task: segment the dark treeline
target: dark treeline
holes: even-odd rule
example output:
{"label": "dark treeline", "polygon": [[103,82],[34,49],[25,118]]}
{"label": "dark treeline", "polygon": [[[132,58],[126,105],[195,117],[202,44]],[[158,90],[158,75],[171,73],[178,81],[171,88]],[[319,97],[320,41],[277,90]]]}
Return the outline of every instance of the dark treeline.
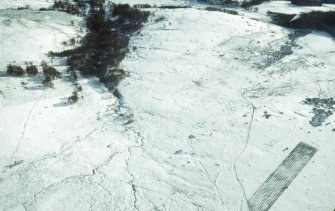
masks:
{"label": "dark treeline", "polygon": [[311,11],[313,12],[304,13],[300,14],[298,18],[297,17],[296,19],[294,14],[284,14],[280,13],[268,12],[268,13],[271,17],[273,22],[276,24],[287,27],[303,29],[310,29],[323,30],[328,32],[332,35],[335,36],[335,12],[333,11]]}
{"label": "dark treeline", "polygon": [[81,41],[81,46],[74,49],[56,53],[52,51],[51,56],[67,57],[67,61],[69,66],[68,70],[71,75],[73,80],[77,80],[76,71],[78,71],[84,76],[96,76],[112,91],[117,92],[116,87],[120,81],[125,75],[125,71],[124,71],[118,67],[128,51],[129,42],[132,34],[140,30],[143,22],[147,21],[150,12],[140,10],[129,6],[128,4],[110,4],[106,5],[104,0],[90,0],[86,1],[78,0],[74,3],[79,7],[81,11],[86,10],[87,6],[89,6],[89,11],[86,20],[87,33]]}

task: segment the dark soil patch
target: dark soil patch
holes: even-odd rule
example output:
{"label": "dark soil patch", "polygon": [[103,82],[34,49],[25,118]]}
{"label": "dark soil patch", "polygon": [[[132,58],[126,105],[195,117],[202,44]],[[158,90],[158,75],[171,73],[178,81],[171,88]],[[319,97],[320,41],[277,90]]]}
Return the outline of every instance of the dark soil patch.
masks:
{"label": "dark soil patch", "polygon": [[274,51],[270,54],[268,56],[265,61],[261,64],[256,64],[257,68],[265,69],[265,68],[269,67],[275,63],[279,61],[285,57],[291,55],[293,52],[292,48],[296,46],[296,40],[301,37],[306,36],[306,35],[311,32],[308,30],[295,30],[295,31],[289,34],[288,37],[288,41],[282,45],[281,46],[279,50],[275,51]]}
{"label": "dark soil patch", "polygon": [[328,98],[324,99],[316,98],[307,98],[302,102],[307,105],[313,106],[312,113],[313,111],[314,116],[313,116],[311,121],[310,122],[311,125],[315,127],[321,126],[323,122],[325,122],[329,116],[330,117],[335,111],[335,102],[334,98]]}

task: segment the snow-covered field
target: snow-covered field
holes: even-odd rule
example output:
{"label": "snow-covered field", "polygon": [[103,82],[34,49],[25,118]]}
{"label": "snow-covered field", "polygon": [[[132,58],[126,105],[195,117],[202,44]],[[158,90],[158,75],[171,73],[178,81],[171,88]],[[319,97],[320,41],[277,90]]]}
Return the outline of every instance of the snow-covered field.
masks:
{"label": "snow-covered field", "polygon": [[54,3],[53,2],[52,0],[1,0],[0,7],[0,9],[16,9],[19,7],[24,7],[28,5],[32,8],[37,9],[44,7],[46,7],[45,8],[50,6]]}
{"label": "snow-covered field", "polygon": [[[317,148],[318,152],[274,204],[270,210],[333,210],[335,206],[335,150],[334,141],[335,119],[333,114],[319,127],[313,127],[309,121],[313,118],[312,106],[302,103],[307,98],[319,98],[324,99],[335,97],[335,58],[335,39],[322,32],[313,32],[305,36],[298,36],[294,41],[290,38],[293,31],[265,22],[253,20],[245,16],[230,15],[225,13],[188,8],[171,10],[161,9],[149,9],[153,14],[140,33],[132,38],[130,51],[120,66],[130,74],[118,87],[124,98],[119,101],[95,78],[79,78],[78,82],[83,88],[78,103],[71,105],[65,104],[74,87],[67,79],[65,61],[46,56],[49,51],[58,51],[64,48],[62,42],[83,35],[81,18],[60,12],[23,10],[0,10],[0,67],[2,72],[0,78],[0,210],[230,210],[248,210],[247,201],[301,140]],[[23,77],[7,77],[5,73],[6,65],[14,61],[21,65],[31,61],[38,65],[43,59],[63,72],[63,79],[55,80],[55,89],[43,89],[40,75],[33,78]],[[185,1],[124,0],[120,3],[139,3],[184,5]],[[11,6],[11,1],[0,2],[0,8]],[[38,8],[44,1],[37,1],[31,6]],[[282,53],[285,46],[291,49],[291,54]],[[14,7],[20,1],[13,1]]]}

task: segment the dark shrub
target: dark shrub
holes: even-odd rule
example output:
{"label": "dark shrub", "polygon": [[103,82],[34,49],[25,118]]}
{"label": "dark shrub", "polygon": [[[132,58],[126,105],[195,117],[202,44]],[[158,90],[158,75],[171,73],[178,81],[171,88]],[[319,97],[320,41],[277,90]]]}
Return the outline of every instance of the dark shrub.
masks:
{"label": "dark shrub", "polygon": [[70,80],[74,82],[76,82],[78,77],[77,76],[76,72],[74,71],[68,71],[70,74]]}
{"label": "dark shrub", "polygon": [[248,9],[252,7],[252,6],[259,5],[265,2],[267,2],[270,0],[244,0],[243,2],[242,0],[241,7]]}
{"label": "dark shrub", "polygon": [[161,5],[163,6],[159,6],[158,8],[163,9],[180,9],[191,8],[188,6],[183,6],[169,5]]}
{"label": "dark shrub", "polygon": [[119,84],[121,80],[123,80],[126,76],[126,74],[124,70],[122,69],[116,68],[111,70],[102,77],[100,77],[100,82],[101,82],[107,85],[107,86],[110,90],[114,90]]}
{"label": "dark shrub", "polygon": [[136,9],[140,9],[151,8],[151,5],[147,4],[138,4],[134,5],[135,10]]}
{"label": "dark shrub", "polygon": [[70,0],[57,0],[56,2],[55,0],[53,7],[52,5],[52,9],[65,12],[73,15],[77,15],[81,14],[81,8],[77,5],[79,4],[73,4],[68,1]]}
{"label": "dark shrub", "polygon": [[81,85],[79,83],[75,82],[73,85],[76,87],[77,92],[81,92],[83,89]]}
{"label": "dark shrub", "polygon": [[87,19],[86,24],[87,28],[91,31],[95,32],[99,32],[103,30],[105,28],[107,28],[107,23],[103,14],[99,13],[97,13],[90,15]]}
{"label": "dark shrub", "polygon": [[147,19],[149,15],[149,12],[142,11],[132,7],[131,8],[129,4],[113,4],[113,13],[111,13],[115,16],[120,16],[122,21],[126,20],[130,20],[134,22],[145,22]]}
{"label": "dark shrub", "polygon": [[58,70],[53,67],[47,65],[47,63],[43,62],[42,63],[43,72],[45,77],[45,78],[49,78],[51,80],[58,79],[56,78],[61,78],[61,74]]}
{"label": "dark shrub", "polygon": [[239,6],[239,1],[231,0],[198,0],[199,2],[208,4],[221,5],[228,7],[235,7]]}
{"label": "dark shrub", "polygon": [[29,10],[30,9],[30,5],[26,5],[22,7],[19,6],[17,9],[20,10]]}
{"label": "dark shrub", "polygon": [[70,41],[70,45],[75,45],[76,42],[74,38],[71,38]]}
{"label": "dark shrub", "polygon": [[36,66],[31,63],[29,63],[26,67],[26,72],[28,76],[34,76],[38,74],[38,70]]}
{"label": "dark shrub", "polygon": [[40,8],[39,11],[51,11],[53,9],[49,8]]}
{"label": "dark shrub", "polygon": [[17,65],[10,64],[8,65],[7,66],[7,75],[14,76],[23,76],[25,74],[24,70],[21,66]]}
{"label": "dark shrub", "polygon": [[238,15],[238,12],[233,10],[225,9],[214,7],[206,7],[205,10],[210,11],[215,11],[222,12],[233,15]]}
{"label": "dark shrub", "polygon": [[142,27],[142,23],[147,20],[150,13],[133,8],[126,4],[111,4],[109,9],[111,14],[115,17],[119,17],[112,19],[105,14],[104,4],[104,0],[89,0],[90,8],[91,8],[90,13],[86,20],[86,25],[89,31],[81,41],[82,46],[71,50],[67,50],[59,53],[52,53],[51,56],[59,56],[68,58],[67,62],[69,66],[68,72],[75,72],[77,69],[84,77],[93,76],[99,77],[101,82],[105,83],[108,88],[113,90],[124,76],[124,71],[120,74],[118,66],[125,56],[128,51],[129,40],[131,35]]}
{"label": "dark shrub", "polygon": [[77,92],[73,92],[71,96],[68,98],[68,102],[69,104],[73,104],[77,102],[78,102],[79,99],[78,94]]}
{"label": "dark shrub", "polygon": [[45,89],[46,88],[54,88],[54,85],[51,78],[48,76],[46,76],[44,80],[43,79],[42,83]]}

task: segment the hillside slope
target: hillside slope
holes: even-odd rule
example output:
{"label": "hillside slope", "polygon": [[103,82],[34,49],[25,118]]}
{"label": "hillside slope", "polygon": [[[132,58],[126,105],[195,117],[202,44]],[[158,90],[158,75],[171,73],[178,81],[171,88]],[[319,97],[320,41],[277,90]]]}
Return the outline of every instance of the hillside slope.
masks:
{"label": "hillside slope", "polygon": [[[127,56],[120,65],[128,74],[118,87],[122,97],[118,99],[113,95],[95,78],[78,77],[78,83],[82,88],[78,103],[68,104],[68,98],[75,89],[69,78],[65,59],[47,57],[49,51],[59,51],[72,47],[63,45],[72,38],[79,39],[85,34],[84,21],[81,17],[54,11],[16,10],[0,10],[0,108],[0,165],[0,210],[249,210],[247,201],[299,143],[303,142],[317,149],[317,153],[280,196],[269,210],[332,210],[335,206],[335,173],[334,118],[335,45],[334,38],[324,32],[287,29],[267,22],[249,18],[260,17],[265,14],[253,14],[233,15],[222,12],[204,10],[192,3],[195,8],[168,9],[150,8],[151,16],[140,33],[133,35]],[[26,62],[32,62],[38,66],[40,73],[34,77],[11,77],[6,75],[6,66],[13,62],[24,67]],[[43,88],[40,63],[42,59],[62,72],[63,77],[54,81],[54,88]],[[139,1],[122,0],[122,3],[135,4],[139,3],[160,4],[155,0]],[[165,4],[184,5],[188,2],[167,0]],[[39,8],[42,1],[34,1],[31,8]],[[0,8],[8,8],[11,2],[0,3]]]}

